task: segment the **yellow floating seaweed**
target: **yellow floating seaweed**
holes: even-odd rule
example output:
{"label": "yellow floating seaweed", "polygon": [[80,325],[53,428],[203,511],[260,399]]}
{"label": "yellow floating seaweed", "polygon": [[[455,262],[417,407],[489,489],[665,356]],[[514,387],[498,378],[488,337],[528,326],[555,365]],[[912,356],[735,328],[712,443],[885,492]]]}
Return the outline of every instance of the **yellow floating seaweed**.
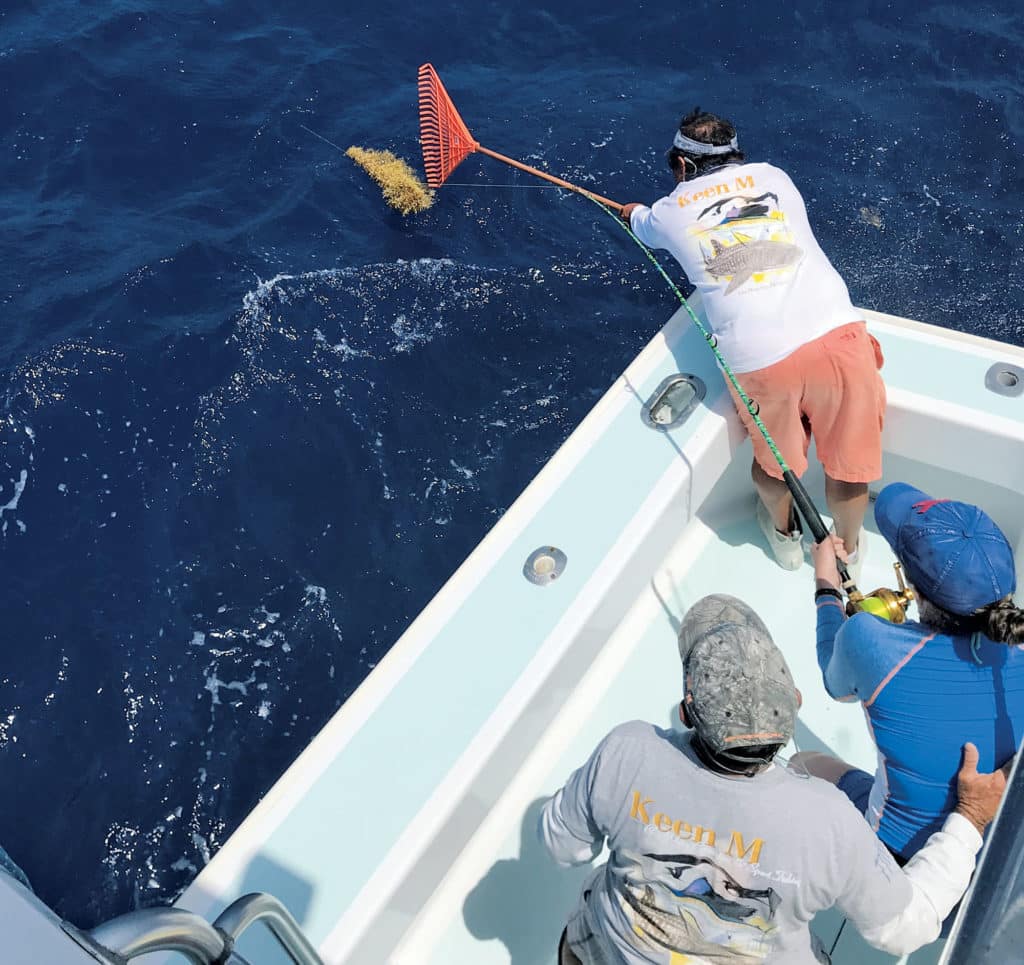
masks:
{"label": "yellow floating seaweed", "polygon": [[407,163],[389,151],[368,149],[351,145],[345,153],[361,167],[381,186],[386,202],[404,215],[421,212],[429,208],[434,202],[435,192],[422,183]]}

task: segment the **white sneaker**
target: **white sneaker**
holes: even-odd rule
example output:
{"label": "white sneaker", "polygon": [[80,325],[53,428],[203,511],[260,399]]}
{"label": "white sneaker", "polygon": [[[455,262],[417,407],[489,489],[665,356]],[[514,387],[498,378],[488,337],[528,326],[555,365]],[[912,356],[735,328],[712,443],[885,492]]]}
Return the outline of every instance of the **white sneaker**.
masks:
{"label": "white sneaker", "polygon": [[[859,534],[857,550],[852,554],[848,556],[847,565],[847,571],[856,586],[860,589],[860,579],[864,561],[866,558],[868,545],[863,527]],[[830,536],[836,533],[834,524],[829,529]]]}
{"label": "white sneaker", "polygon": [[853,554],[848,556],[847,565],[847,570],[850,577],[860,590],[860,579],[863,565],[867,555],[868,545],[863,529],[858,539],[858,544],[857,549]]}
{"label": "white sneaker", "polygon": [[776,529],[767,509],[758,496],[757,501],[757,518],[761,529],[776,560],[781,567],[787,570],[795,570],[800,568],[804,560],[804,553],[802,541],[802,531],[800,525],[799,518],[796,519],[796,531],[788,535],[784,535]]}

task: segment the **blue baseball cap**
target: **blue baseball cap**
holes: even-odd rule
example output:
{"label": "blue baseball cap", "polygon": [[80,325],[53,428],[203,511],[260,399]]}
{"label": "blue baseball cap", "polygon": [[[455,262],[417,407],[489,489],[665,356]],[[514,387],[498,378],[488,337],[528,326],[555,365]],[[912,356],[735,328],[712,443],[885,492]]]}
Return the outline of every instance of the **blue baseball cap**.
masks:
{"label": "blue baseball cap", "polygon": [[893,483],[882,489],[875,504],[875,518],[879,529],[905,567],[908,579],[925,597],[952,613],[967,615],[1014,592],[1016,587],[1015,563],[1011,546],[995,522],[979,507],[958,501],[932,498],[920,490],[905,483]]}

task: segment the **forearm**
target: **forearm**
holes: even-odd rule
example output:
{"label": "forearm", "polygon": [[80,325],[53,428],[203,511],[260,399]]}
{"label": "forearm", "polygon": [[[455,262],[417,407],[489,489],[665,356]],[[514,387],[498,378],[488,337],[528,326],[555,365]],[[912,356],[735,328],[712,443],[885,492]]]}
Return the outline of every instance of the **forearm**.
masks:
{"label": "forearm", "polygon": [[631,217],[634,210],[635,210],[644,206],[638,203],[627,203],[620,209],[619,216],[624,220],[626,224],[632,227],[631,222]]}
{"label": "forearm", "polygon": [[969,820],[955,812],[947,818],[941,830],[931,835],[925,845],[904,867],[903,873],[911,883],[911,899],[901,913],[884,925],[871,929],[860,929],[864,938],[872,945],[894,955],[906,955],[938,938],[942,923],[965,892],[975,868],[976,856],[982,845],[981,835]]}
{"label": "forearm", "polygon": [[845,621],[845,613],[841,600],[832,595],[822,595],[815,600],[817,615],[817,635],[816,640],[818,665],[825,678],[833,655],[836,636]]}
{"label": "forearm", "polygon": [[658,247],[661,243],[660,235],[655,226],[652,208],[643,204],[631,204],[626,206],[628,213],[627,221],[633,234],[648,247]]}
{"label": "forearm", "polygon": [[603,838],[594,838],[586,831],[580,832],[580,828],[585,826],[584,821],[567,819],[565,811],[569,804],[566,798],[566,789],[562,788],[545,803],[541,812],[538,829],[541,840],[552,857],[559,865],[568,866],[588,863],[600,853],[603,845]]}

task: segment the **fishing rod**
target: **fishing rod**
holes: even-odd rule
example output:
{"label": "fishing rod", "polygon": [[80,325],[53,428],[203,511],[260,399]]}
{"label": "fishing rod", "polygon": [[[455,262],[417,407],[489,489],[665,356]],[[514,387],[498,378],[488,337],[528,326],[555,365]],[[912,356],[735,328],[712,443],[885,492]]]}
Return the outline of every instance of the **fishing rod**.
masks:
{"label": "fishing rod", "polygon": [[[419,110],[423,159],[429,187],[435,190],[441,186],[459,163],[472,152],[479,152],[588,198],[617,221],[644,253],[668,284],[714,354],[721,368],[750,414],[779,466],[794,503],[810,530],[817,544],[828,538],[829,532],[821,516],[800,480],[789,466],[759,415],[759,409],[745,392],[717,346],[717,339],[701,322],[686,299],[649,248],[640,241],[621,216],[623,205],[540,170],[483,147],[473,138],[432,65],[424,64],[418,70]],[[899,587],[897,591],[880,588],[866,598],[858,589],[844,561],[836,557],[837,568],[848,599],[848,612],[864,609],[898,624],[905,619],[905,611],[914,594],[905,586],[899,564],[896,570]]]}
{"label": "fishing rod", "polygon": [[[760,417],[756,402],[746,394],[731,368],[717,347],[717,339],[702,323],[682,293],[652,251],[638,238],[623,218],[612,216],[637,245],[662,276],[681,304],[713,353],[721,368],[749,413],[782,471],[784,480],[800,513],[810,529],[816,544],[828,538],[829,532],[821,516],[801,481],[789,466],[770,433]],[[898,590],[879,587],[867,596],[860,592],[849,573],[846,563],[837,557],[836,562],[843,588],[848,598],[847,614],[863,610],[895,623],[903,623],[907,608],[914,597],[913,591],[906,586],[900,562],[894,564]]]}
{"label": "fishing rod", "polygon": [[[756,403],[746,394],[728,363],[718,349],[716,337],[701,322],[687,300],[651,250],[638,238],[624,219],[607,212],[619,223],[665,280],[712,351],[721,368],[749,413],[782,471],[784,480],[800,513],[806,522],[817,544],[828,538],[829,533],[821,516],[802,483],[789,466],[761,418]],[[901,564],[897,561],[894,565],[898,589],[879,587],[867,596],[860,592],[849,573],[846,563],[837,557],[836,562],[842,585],[848,599],[847,615],[864,610],[894,623],[901,623],[905,620],[907,608],[914,598],[914,592],[905,585]]]}
{"label": "fishing rod", "polygon": [[[759,414],[759,407],[746,393],[717,346],[717,338],[702,323],[682,293],[653,253],[635,234],[622,218],[616,218],[617,222],[640,248],[664,279],[683,307],[713,353],[721,368],[749,413],[781,470],[786,484],[798,509],[812,532],[815,542],[819,543],[828,538],[829,532],[821,516],[802,483],[789,466]],[[845,589],[848,585],[856,593],[856,588],[849,576],[845,562],[837,558],[837,565]]]}

